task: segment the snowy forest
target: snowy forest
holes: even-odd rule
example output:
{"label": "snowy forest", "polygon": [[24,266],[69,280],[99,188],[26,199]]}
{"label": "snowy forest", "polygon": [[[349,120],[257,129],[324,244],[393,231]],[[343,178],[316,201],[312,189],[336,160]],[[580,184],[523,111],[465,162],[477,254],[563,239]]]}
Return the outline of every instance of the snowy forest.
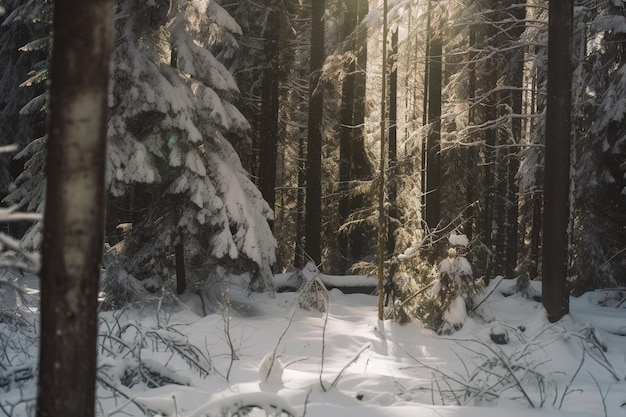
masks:
{"label": "snowy forest", "polygon": [[[550,404],[550,417],[576,412],[583,416],[616,415],[626,408],[626,352],[623,347],[626,291],[626,1],[613,0],[0,0],[0,352],[0,417],[61,415],[278,416],[344,416],[349,407],[371,405],[364,415],[498,415],[499,406],[510,416]],[[410,348],[434,351],[456,345],[464,348],[437,356],[454,370],[448,372]],[[389,368],[375,377],[361,363],[370,354],[373,368]],[[452,407],[493,407],[493,411],[460,411]],[[246,367],[250,356],[261,362],[256,373]],[[372,383],[357,380],[357,367]],[[293,348],[309,338],[306,350]],[[577,391],[584,395],[567,407]],[[558,358],[564,348],[572,358]]]}

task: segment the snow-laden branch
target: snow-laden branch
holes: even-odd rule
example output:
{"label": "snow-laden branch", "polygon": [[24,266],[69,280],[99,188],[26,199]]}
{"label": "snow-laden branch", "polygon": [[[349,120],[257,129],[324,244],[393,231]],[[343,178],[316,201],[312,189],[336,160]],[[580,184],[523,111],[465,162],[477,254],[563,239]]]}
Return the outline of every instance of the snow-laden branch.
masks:
{"label": "snow-laden branch", "polygon": [[0,146],[0,153],[8,153],[17,151],[18,147],[16,144],[11,144],[13,145],[8,145]]}
{"label": "snow-laden branch", "polygon": [[[18,206],[13,206],[6,208],[0,208],[0,222],[19,221],[41,221],[43,216],[39,213],[32,213],[18,212],[17,210]],[[0,146],[0,154],[2,148]]]}

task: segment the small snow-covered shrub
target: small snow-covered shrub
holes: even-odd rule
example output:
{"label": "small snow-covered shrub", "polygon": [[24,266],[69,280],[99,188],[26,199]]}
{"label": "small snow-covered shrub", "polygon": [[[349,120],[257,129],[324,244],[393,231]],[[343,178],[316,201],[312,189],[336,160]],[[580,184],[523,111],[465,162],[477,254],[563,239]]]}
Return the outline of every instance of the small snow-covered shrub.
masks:
{"label": "small snow-covered shrub", "polygon": [[457,256],[457,249],[451,248],[448,253],[448,257],[441,262],[439,268],[438,279],[433,288],[433,294],[439,299],[440,312],[443,317],[443,324],[438,328],[438,332],[447,334],[462,327],[467,315],[467,312],[473,308],[474,299],[480,292],[483,288],[474,280],[471,266],[466,258],[462,256]]}
{"label": "small snow-covered shrub", "polygon": [[314,264],[308,263],[302,271],[303,282],[298,291],[298,301],[300,308],[310,311],[326,312],[328,310],[329,300],[329,294],[326,287],[319,277],[319,272]]}
{"label": "small snow-covered shrub", "polygon": [[[474,299],[483,290],[482,280],[475,280],[471,264],[462,253],[466,251],[466,247],[469,243],[465,235],[457,235],[453,233],[448,239],[450,246],[447,257],[441,261],[437,267],[427,264],[425,256],[421,257],[413,256],[416,251],[410,251],[409,255],[404,254],[399,257],[400,264],[398,268],[400,272],[393,276],[392,285],[396,299],[394,307],[394,317],[403,322],[407,321],[407,317],[417,317],[427,327],[436,331],[441,334],[448,334],[461,328],[468,314],[474,306]],[[412,265],[414,273],[408,274],[407,261]]]}
{"label": "small snow-covered shrub", "polygon": [[[215,372],[211,359],[201,350],[190,342],[183,333],[172,326],[163,327],[159,326],[144,327],[138,322],[131,321],[125,322],[120,321],[124,312],[118,312],[106,319],[101,317],[100,322],[101,331],[98,341],[98,347],[100,355],[97,378],[98,382],[106,389],[123,395],[127,388],[142,386],[146,389],[172,384],[183,385],[190,385],[189,377],[173,370],[172,365],[177,362],[181,362],[200,376],[205,377]],[[168,360],[163,362],[158,359],[163,354],[167,354]]]}

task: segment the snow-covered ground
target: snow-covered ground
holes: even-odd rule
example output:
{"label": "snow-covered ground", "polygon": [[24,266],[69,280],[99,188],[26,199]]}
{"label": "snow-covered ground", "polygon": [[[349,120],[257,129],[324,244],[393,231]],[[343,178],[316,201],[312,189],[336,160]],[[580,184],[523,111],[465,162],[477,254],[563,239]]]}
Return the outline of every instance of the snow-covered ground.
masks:
{"label": "snow-covered ground", "polygon": [[[178,301],[158,299],[120,311],[101,313],[100,374],[98,414],[107,416],[155,414],[180,417],[246,415],[239,407],[251,405],[249,416],[288,415],[313,417],[436,416],[464,417],[541,416],[626,416],[626,303],[616,308],[623,293],[607,291],[590,293],[571,300],[571,313],[558,323],[550,324],[541,305],[518,295],[504,296],[515,282],[494,280],[498,287],[481,306],[480,317],[468,317],[463,328],[450,336],[438,336],[415,322],[404,325],[377,320],[376,297],[331,290],[328,314],[298,309],[297,293],[279,293],[273,298],[265,294],[232,293],[234,308],[202,317],[198,297],[189,294]],[[36,343],[32,343],[32,334],[0,322],[0,415],[31,416],[36,383],[27,374],[36,361]],[[491,341],[490,334],[507,332],[508,344],[498,345]]]}

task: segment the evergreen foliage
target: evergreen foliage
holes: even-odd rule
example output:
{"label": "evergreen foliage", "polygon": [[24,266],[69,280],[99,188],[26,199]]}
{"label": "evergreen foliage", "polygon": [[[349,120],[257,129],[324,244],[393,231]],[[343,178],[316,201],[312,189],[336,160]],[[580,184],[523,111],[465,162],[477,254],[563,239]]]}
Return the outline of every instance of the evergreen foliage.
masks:
{"label": "evergreen foliage", "polygon": [[171,256],[175,245],[182,241],[184,245],[186,262],[199,269],[195,281],[206,279],[215,264],[225,262],[235,268],[254,269],[249,288],[255,290],[272,289],[271,266],[275,260],[273,238],[267,222],[273,215],[242,167],[238,156],[225,136],[244,135],[249,126],[244,117],[232,103],[239,92],[234,79],[226,67],[217,60],[213,50],[234,48],[241,27],[216,3],[195,1],[149,4],[130,0],[121,2],[116,23],[118,39],[115,51],[114,86],[111,117],[109,127],[110,161],[107,178],[114,198],[134,192],[134,206],[128,208],[135,218],[120,221],[132,221],[133,227],[126,239],[119,266],[138,278],[152,278],[165,283],[173,273]]}
{"label": "evergreen foliage", "polygon": [[580,142],[578,162],[575,173],[576,188],[574,198],[576,209],[574,236],[576,281],[573,286],[577,294],[589,290],[623,285],[626,268],[626,255],[625,251],[626,231],[622,225],[626,224],[626,123],[626,51],[625,47],[626,29],[625,6],[623,2],[608,1],[600,7],[595,8],[584,2],[578,17],[581,26],[588,26],[587,38],[598,39],[590,47],[586,57],[577,57],[584,76],[579,81],[580,100],[578,104]]}

